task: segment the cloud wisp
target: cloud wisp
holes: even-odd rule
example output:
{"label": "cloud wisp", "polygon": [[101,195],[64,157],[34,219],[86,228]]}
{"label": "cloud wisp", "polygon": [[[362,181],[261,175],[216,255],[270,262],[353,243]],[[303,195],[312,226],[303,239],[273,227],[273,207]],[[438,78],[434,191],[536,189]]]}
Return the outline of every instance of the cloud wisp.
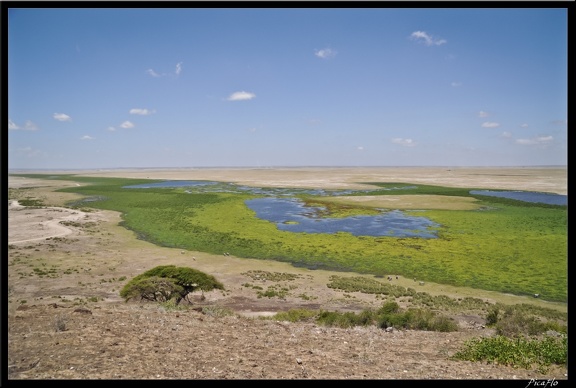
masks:
{"label": "cloud wisp", "polygon": [[315,56],[319,58],[326,59],[335,57],[337,53],[336,51],[330,48],[325,48],[323,49],[315,50]]}
{"label": "cloud wisp", "polygon": [[544,145],[548,144],[553,141],[553,137],[551,136],[539,136],[534,138],[526,139],[516,139],[516,144],[523,145]]}
{"label": "cloud wisp", "polygon": [[156,73],[153,69],[149,69],[145,71],[147,72],[146,73],[152,76],[153,77],[160,77],[163,75],[161,74]]}
{"label": "cloud wisp", "polygon": [[39,129],[36,124],[31,121],[32,120],[27,120],[24,125],[22,127],[16,124],[16,123],[9,119],[8,122],[8,129],[11,130],[18,130],[35,131]]}
{"label": "cloud wisp", "polygon": [[94,140],[95,138],[88,135],[84,135],[86,136],[81,137],[81,140]]}
{"label": "cloud wisp", "polygon": [[150,110],[145,108],[134,108],[129,111],[130,114],[143,115],[150,115],[155,113],[156,112],[154,109]]}
{"label": "cloud wisp", "polygon": [[9,119],[8,122],[8,129],[11,130],[16,130],[20,129],[18,125],[13,122],[13,121]]}
{"label": "cloud wisp", "polygon": [[425,44],[427,46],[439,46],[444,44],[448,42],[444,39],[436,38],[423,31],[414,31],[410,36],[411,39],[418,42]]}
{"label": "cloud wisp", "polygon": [[[157,78],[158,77],[163,77],[165,76],[172,75],[172,73],[157,73],[154,69],[150,68],[146,70],[146,73],[153,77]],[[183,62],[178,62],[175,67],[175,72],[173,73],[175,76],[179,76],[181,74],[183,67],[182,68]]]}
{"label": "cloud wisp", "polygon": [[392,141],[392,143],[407,147],[411,147],[415,146],[415,144],[413,140],[409,138],[394,138],[390,141]]}
{"label": "cloud wisp", "polygon": [[66,114],[62,113],[54,113],[53,118],[59,121],[70,121],[72,120],[70,116]]}
{"label": "cloud wisp", "polygon": [[[135,124],[130,121],[126,120],[119,125],[120,128],[127,129],[134,128],[135,126]],[[110,126],[106,129],[111,132],[116,131],[116,127],[112,126]]]}
{"label": "cloud wisp", "polygon": [[235,92],[230,95],[227,97],[227,101],[240,101],[251,100],[256,97],[256,95],[252,93],[243,91],[238,91],[240,92]]}
{"label": "cloud wisp", "polygon": [[129,128],[134,128],[135,126],[132,122],[128,121],[124,121],[120,126],[122,128],[128,129]]}
{"label": "cloud wisp", "polygon": [[484,128],[495,128],[500,126],[500,123],[496,122],[485,122],[480,125]]}

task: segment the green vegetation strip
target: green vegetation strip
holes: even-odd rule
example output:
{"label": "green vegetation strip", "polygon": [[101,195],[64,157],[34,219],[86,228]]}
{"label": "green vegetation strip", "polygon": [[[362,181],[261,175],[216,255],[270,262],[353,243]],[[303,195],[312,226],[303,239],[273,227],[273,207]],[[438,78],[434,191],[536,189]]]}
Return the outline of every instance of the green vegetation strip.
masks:
{"label": "green vegetation strip", "polygon": [[[523,202],[494,197],[471,195],[469,189],[399,183],[377,184],[383,188],[369,195],[445,195],[448,202],[452,196],[477,198],[477,210],[425,210],[406,213],[426,217],[440,225],[437,239],[355,236],[348,233],[322,234],[296,233],[278,230],[273,223],[259,219],[243,202],[259,195],[246,193],[186,193],[184,188],[126,189],[122,186],[154,182],[150,180],[137,179],[82,177],[73,175],[53,175],[49,178],[81,182],[88,185],[57,190],[78,193],[86,197],[100,199],[89,202],[76,202],[75,206],[120,211],[123,215],[123,225],[137,233],[138,237],[159,245],[221,254],[225,252],[241,257],[282,261],[309,268],[349,271],[380,276],[395,274],[426,281],[522,295],[538,294],[544,300],[567,302],[567,207]],[[329,210],[336,214],[352,214],[351,204],[333,204]],[[321,201],[319,197],[301,196],[310,203]],[[46,175],[18,174],[26,177],[46,179]],[[368,213],[365,207],[358,206],[357,213]]]}
{"label": "green vegetation strip", "polygon": [[544,373],[548,372],[548,367],[553,364],[562,365],[567,365],[567,335],[559,338],[553,337],[546,337],[542,339],[531,339],[522,337],[514,338],[510,338],[502,336],[482,338],[474,338],[467,342],[464,349],[456,353],[452,358],[456,360],[477,361],[482,361],[523,368],[528,369],[536,365],[539,370]]}

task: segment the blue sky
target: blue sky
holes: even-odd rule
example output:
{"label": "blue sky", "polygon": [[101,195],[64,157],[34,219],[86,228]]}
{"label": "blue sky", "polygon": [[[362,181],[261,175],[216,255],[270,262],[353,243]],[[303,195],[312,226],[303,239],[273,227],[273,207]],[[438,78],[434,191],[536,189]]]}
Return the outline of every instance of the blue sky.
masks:
{"label": "blue sky", "polygon": [[567,10],[559,8],[462,9],[454,8],[232,9],[178,8],[21,9],[8,11],[8,168],[64,169],[144,167],[397,166],[511,166],[567,165]]}

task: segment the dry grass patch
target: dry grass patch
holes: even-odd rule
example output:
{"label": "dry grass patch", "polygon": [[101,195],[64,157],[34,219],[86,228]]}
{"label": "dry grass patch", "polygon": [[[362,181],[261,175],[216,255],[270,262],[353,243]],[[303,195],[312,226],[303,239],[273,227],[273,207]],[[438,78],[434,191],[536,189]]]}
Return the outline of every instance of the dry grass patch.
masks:
{"label": "dry grass patch", "polygon": [[387,195],[383,196],[343,196],[326,198],[322,200],[338,203],[347,204],[352,204],[380,208],[391,208],[404,210],[407,209],[430,209],[453,210],[474,210],[479,208],[478,202],[475,198],[463,197],[450,197],[448,201],[446,196],[436,195]]}

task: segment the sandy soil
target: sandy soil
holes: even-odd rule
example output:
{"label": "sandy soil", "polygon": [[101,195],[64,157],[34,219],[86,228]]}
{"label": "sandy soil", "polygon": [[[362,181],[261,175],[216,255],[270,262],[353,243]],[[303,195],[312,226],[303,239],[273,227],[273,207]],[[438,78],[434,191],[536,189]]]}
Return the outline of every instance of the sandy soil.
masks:
{"label": "sandy soil", "polygon": [[[460,331],[453,333],[406,331],[388,332],[375,328],[337,329],[306,323],[275,322],[258,318],[294,308],[321,308],[325,310],[355,311],[382,305],[382,300],[374,296],[357,293],[346,295],[326,287],[331,272],[296,268],[284,263],[247,259],[158,247],[135,238],[133,233],[119,226],[120,214],[113,212],[84,212],[64,208],[65,201],[77,198],[74,194],[54,193],[55,188],[77,183],[9,177],[9,187],[26,189],[26,194],[54,206],[38,208],[21,207],[16,200],[8,202],[8,379],[420,379],[558,379],[567,379],[566,368],[555,368],[547,373],[488,364],[447,360],[469,338],[495,334],[483,326],[484,318],[477,311],[453,316],[460,323]],[[258,185],[338,188],[359,187],[356,182],[391,181],[474,187],[517,189],[567,193],[566,169],[415,169],[315,169],[249,170],[233,169],[95,171],[88,174],[103,176],[146,177],[157,179],[208,179]],[[226,286],[226,291],[217,291],[193,296],[193,307],[207,307],[203,312],[196,310],[168,311],[156,305],[136,302],[125,303],[117,294],[128,279],[159,264],[187,265],[213,275]],[[476,297],[507,303],[531,303],[562,309],[566,307],[528,298],[428,283],[421,286],[413,280],[400,277],[393,282],[435,294]],[[258,298],[255,290],[243,286],[246,282],[263,286],[280,284],[292,290],[285,299]],[[252,270],[295,274],[296,280],[274,283],[254,278]],[[231,311],[231,315],[222,316],[218,311]]]}
{"label": "sandy soil", "polygon": [[[362,167],[322,168],[308,167],[304,168],[235,168],[141,169],[90,170],[81,171],[82,175],[92,176],[135,178],[191,180],[212,180],[259,186],[274,187],[339,188],[374,188],[359,183],[362,182],[402,182],[474,188],[523,190],[567,194],[567,168],[533,167],[509,167],[495,168],[451,167]],[[79,171],[68,170],[50,172],[57,173],[75,174]]]}

